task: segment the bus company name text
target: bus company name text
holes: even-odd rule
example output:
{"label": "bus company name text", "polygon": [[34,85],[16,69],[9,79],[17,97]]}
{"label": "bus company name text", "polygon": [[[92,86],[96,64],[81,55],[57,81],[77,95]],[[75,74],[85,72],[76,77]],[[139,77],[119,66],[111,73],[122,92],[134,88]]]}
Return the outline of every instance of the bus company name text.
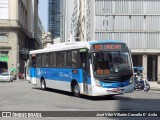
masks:
{"label": "bus company name text", "polygon": [[[37,113],[35,112],[34,114],[33,112],[7,112],[7,114],[4,116],[4,114],[5,112],[4,111],[2,117],[14,117],[14,118],[17,117],[17,118],[41,118],[42,117],[42,114],[41,113]],[[9,114],[8,114],[9,113]]]}

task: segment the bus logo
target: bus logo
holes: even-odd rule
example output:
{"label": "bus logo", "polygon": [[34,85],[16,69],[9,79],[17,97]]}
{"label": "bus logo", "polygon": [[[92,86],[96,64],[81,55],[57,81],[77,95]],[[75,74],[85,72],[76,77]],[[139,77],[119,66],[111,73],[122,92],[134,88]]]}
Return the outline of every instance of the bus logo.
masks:
{"label": "bus logo", "polygon": [[59,76],[62,77],[70,77],[70,75],[68,74],[62,73],[64,72],[59,72]]}

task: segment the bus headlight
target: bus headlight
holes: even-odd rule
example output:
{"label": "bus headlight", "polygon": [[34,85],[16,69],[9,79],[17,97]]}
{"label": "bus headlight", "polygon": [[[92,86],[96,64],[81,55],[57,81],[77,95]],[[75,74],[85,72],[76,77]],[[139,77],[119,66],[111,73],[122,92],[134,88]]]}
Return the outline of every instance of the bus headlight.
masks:
{"label": "bus headlight", "polygon": [[95,78],[95,82],[97,87],[101,87],[101,85],[98,79]]}
{"label": "bus headlight", "polygon": [[132,84],[133,82],[133,75],[130,79],[129,84]]}

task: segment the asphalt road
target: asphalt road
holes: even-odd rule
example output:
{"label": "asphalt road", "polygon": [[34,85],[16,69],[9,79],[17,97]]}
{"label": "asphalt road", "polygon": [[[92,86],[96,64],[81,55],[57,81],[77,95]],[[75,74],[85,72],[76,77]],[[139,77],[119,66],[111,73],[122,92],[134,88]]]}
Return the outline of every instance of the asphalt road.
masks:
{"label": "asphalt road", "polygon": [[[154,91],[150,90],[149,92],[140,91],[136,91],[133,93],[123,95],[119,95],[112,98],[106,97],[91,97],[83,96],[80,98],[74,97],[71,93],[52,89],[49,89],[46,91],[41,90],[38,86],[33,86],[32,84],[25,80],[21,80],[17,81],[17,80],[13,82],[0,82],[0,111],[62,111],[62,115],[64,110],[65,111],[94,111],[94,113],[91,113],[95,115],[95,110],[98,113],[102,115],[106,112],[100,112],[100,113],[97,111],[126,111],[130,112],[135,111],[160,111],[160,91]],[[115,118],[117,117],[99,117],[93,116],[92,120],[93,119],[126,119],[124,118],[126,117]],[[86,112],[80,112],[79,114],[81,115],[90,114]],[[70,117],[66,117],[65,119],[76,119],[72,117]],[[147,119],[142,117],[138,117],[138,119]],[[84,117],[80,119],[91,119],[89,118]],[[64,119],[64,118],[57,117],[56,119]],[[159,119],[156,117],[154,117],[154,119]],[[46,118],[49,119],[54,119],[52,118]],[[64,114],[68,114],[66,113],[64,112]],[[37,119],[39,118],[35,118],[33,119]],[[127,120],[129,117],[126,118]],[[134,117],[131,118],[135,119]],[[20,118],[15,118],[18,119]],[[76,118],[79,119],[81,118]],[[152,118],[147,118],[150,119]]]}

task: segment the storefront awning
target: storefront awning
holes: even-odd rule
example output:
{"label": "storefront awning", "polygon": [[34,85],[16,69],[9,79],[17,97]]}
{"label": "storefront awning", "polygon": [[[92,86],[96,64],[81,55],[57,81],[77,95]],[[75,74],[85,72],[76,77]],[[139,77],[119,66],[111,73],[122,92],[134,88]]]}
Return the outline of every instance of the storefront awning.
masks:
{"label": "storefront awning", "polygon": [[0,54],[0,62],[7,62],[8,64],[8,55],[4,54]]}

